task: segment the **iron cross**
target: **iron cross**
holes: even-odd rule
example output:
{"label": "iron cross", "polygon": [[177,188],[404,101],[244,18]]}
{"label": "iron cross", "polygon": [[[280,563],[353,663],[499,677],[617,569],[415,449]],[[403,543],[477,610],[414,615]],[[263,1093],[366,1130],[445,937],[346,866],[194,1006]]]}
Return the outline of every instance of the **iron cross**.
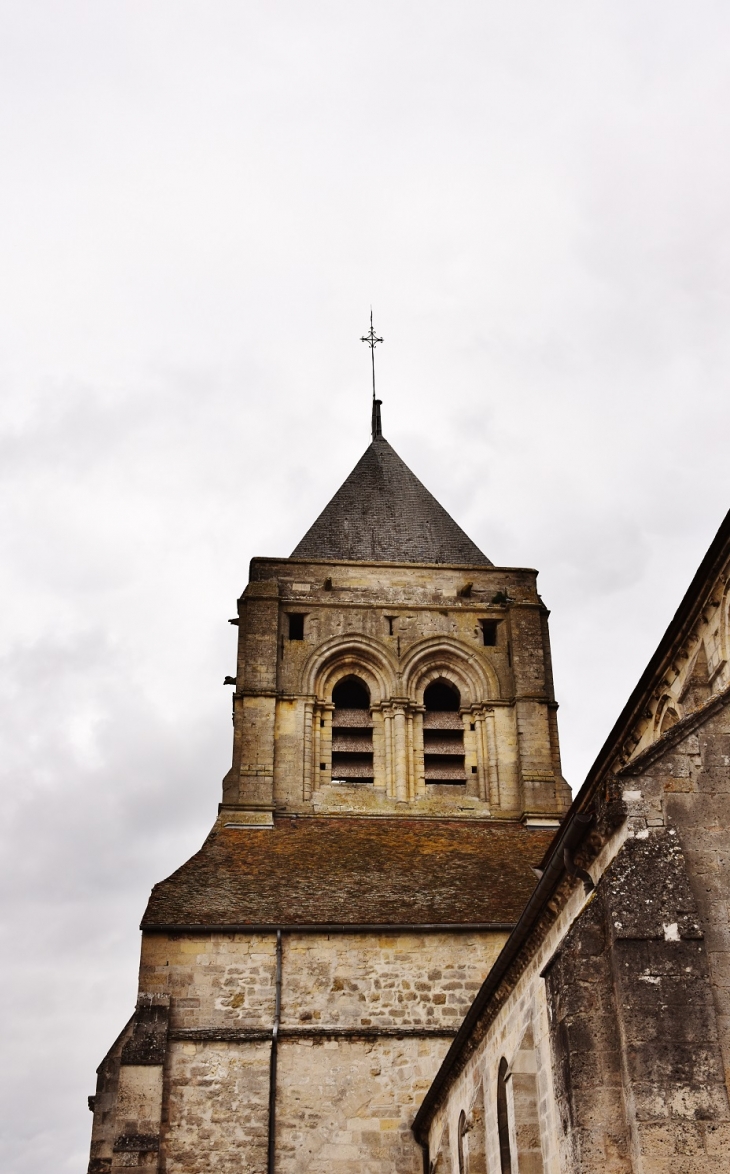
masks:
{"label": "iron cross", "polygon": [[374,351],[376,345],[383,342],[383,338],[376,335],[373,325],[373,313],[371,307],[370,318],[370,330],[366,335],[361,337],[361,341],[365,342],[369,345],[371,350],[372,372],[373,400],[375,400],[375,378]]}

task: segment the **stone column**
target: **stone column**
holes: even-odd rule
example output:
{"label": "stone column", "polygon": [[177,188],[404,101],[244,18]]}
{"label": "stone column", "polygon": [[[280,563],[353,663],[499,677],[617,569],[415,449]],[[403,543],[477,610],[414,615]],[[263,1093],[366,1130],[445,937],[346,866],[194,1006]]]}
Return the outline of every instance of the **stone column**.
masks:
{"label": "stone column", "polygon": [[386,755],[386,733],[384,715],[381,707],[373,707],[370,712],[373,725],[373,756],[374,778],[374,790],[387,793],[388,783],[388,777]]}
{"label": "stone column", "polygon": [[483,801],[487,801],[488,795],[488,785],[487,780],[488,758],[486,746],[485,723],[484,711],[480,710],[472,714],[475,730],[475,736],[477,763],[477,771],[479,798]]}
{"label": "stone column", "polygon": [[498,753],[497,738],[496,738],[494,709],[488,707],[485,714],[483,726],[483,732],[485,743],[487,771],[486,775],[488,784],[486,797],[492,808],[499,808],[501,804]]}
{"label": "stone column", "polygon": [[313,780],[313,745],[314,701],[307,699],[304,706],[303,745],[303,797],[304,801],[311,799]]}
{"label": "stone column", "polygon": [[393,721],[393,712],[385,709],[382,712],[383,716],[385,757],[386,792],[389,798],[395,798],[395,792],[394,759],[392,729]]}
{"label": "stone column", "polygon": [[312,788],[315,792],[321,784],[320,771],[321,734],[322,708],[320,703],[316,702],[313,707],[313,713],[311,721],[311,756],[310,760],[311,766],[313,783]]}
{"label": "stone column", "polygon": [[407,755],[406,720],[405,710],[402,705],[398,705],[395,710],[393,722],[394,726],[394,737],[395,759],[394,766],[395,796],[398,801],[406,801],[408,797],[408,778]]}
{"label": "stone column", "polygon": [[411,800],[415,797],[416,791],[416,781],[414,755],[414,715],[411,709],[409,708],[406,715],[406,751],[407,773],[407,791],[408,799]]}

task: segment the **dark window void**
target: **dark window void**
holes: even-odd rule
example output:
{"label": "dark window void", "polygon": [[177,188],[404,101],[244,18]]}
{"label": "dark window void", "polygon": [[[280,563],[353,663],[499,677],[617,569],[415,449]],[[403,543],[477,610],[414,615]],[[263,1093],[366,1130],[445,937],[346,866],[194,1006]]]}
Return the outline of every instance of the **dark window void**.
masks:
{"label": "dark window void", "polygon": [[351,676],[343,679],[335,686],[332,697],[334,708],[332,720],[332,783],[349,785],[372,784],[374,780],[372,720],[370,714],[370,696],[368,688],[361,679]]}
{"label": "dark window void", "polygon": [[424,694],[425,712],[423,716],[425,782],[432,785],[465,785],[466,781],[463,736],[463,723],[459,711],[461,698],[456,687],[444,680],[437,680],[427,687]]}
{"label": "dark window void", "polygon": [[289,640],[304,640],[304,614],[288,614],[288,636]]}
{"label": "dark window void", "polygon": [[507,1059],[501,1058],[499,1066],[497,1084],[497,1120],[500,1156],[500,1166],[501,1174],[511,1174],[512,1168],[509,1135],[509,1128],[506,1081],[508,1069]]}
{"label": "dark window void", "polygon": [[458,1174],[467,1174],[465,1144],[465,1140],[467,1132],[466,1114],[463,1109],[459,1114],[458,1125],[457,1149],[458,1151]]}
{"label": "dark window void", "polygon": [[337,709],[355,709],[368,710],[370,706],[370,697],[368,687],[358,677],[346,677],[337,684],[333,691],[333,703]]}
{"label": "dark window void", "polygon": [[485,619],[479,620],[484,646],[493,647],[497,645],[497,637],[498,621]]}
{"label": "dark window void", "polygon": [[427,687],[424,694],[424,704],[427,711],[450,712],[458,712],[460,705],[460,694],[454,686],[442,680],[437,680]]}

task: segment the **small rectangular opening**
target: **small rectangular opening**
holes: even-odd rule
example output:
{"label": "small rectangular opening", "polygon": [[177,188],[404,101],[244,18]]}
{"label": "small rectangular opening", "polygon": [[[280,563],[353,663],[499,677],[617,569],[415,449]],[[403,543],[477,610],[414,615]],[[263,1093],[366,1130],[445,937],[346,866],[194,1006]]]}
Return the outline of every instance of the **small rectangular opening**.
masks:
{"label": "small rectangular opening", "polygon": [[304,640],[304,614],[288,613],[288,621],[289,629],[288,634],[289,640]]}
{"label": "small rectangular opening", "polygon": [[487,619],[482,619],[478,622],[480,623],[484,646],[493,647],[497,645],[497,632],[499,621]]}

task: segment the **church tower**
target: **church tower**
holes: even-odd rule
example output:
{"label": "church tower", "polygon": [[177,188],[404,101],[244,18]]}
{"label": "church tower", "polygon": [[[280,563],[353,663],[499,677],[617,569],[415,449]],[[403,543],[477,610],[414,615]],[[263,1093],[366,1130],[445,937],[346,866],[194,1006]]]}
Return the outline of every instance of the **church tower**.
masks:
{"label": "church tower", "polygon": [[200,852],[153,890],[144,919],[137,1009],[98,1070],[89,1174],[140,1166],[172,1174],[320,1174],[357,1169],[379,1174],[421,1171],[421,1155],[409,1129],[416,1110],[477,990],[536,884],[534,872],[570,799],[561,771],[548,635],[548,613],[537,592],[535,570],[495,567],[412,473],[381,434],[379,401],[374,403],[372,444],[289,558],[253,558],[248,585],[238,601],[233,756],[216,821]]}

